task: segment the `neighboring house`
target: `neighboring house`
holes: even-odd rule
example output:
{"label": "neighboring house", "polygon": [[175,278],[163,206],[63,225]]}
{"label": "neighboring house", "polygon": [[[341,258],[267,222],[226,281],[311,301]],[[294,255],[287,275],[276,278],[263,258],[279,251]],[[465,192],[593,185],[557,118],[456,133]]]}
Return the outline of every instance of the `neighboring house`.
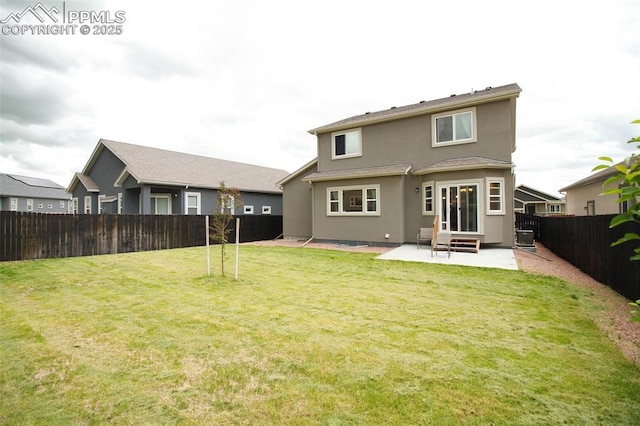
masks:
{"label": "neighboring house", "polygon": [[187,214],[209,214],[216,210],[216,194],[221,181],[229,188],[236,188],[241,192],[242,206],[235,209],[230,205],[233,214],[282,215],[282,191],[275,183],[287,175],[287,171],[242,163],[101,139],[98,143],[82,172],[75,174],[68,188],[72,196],[72,211],[77,213],[148,214],[178,215]]}
{"label": "neighboring house", "polygon": [[545,193],[524,185],[520,185],[515,189],[514,198],[514,211],[534,215],[546,216],[553,215],[562,215],[566,214],[566,204],[564,199]]}
{"label": "neighboring house", "polygon": [[283,187],[285,238],[312,237],[317,240],[394,245],[415,241],[419,228],[432,226],[435,216],[439,216],[439,229],[451,231],[454,236],[479,239],[481,243],[511,247],[514,242],[513,200],[514,184],[512,153],[515,149],[516,100],[521,91],[517,83],[376,112],[366,113],[313,129],[308,132],[317,136],[317,158],[278,183]]}
{"label": "neighboring house", "polygon": [[9,174],[0,174],[0,210],[5,211],[19,211],[45,213],[68,213],[70,206],[71,195],[65,191],[65,188],[50,180],[46,179]]}
{"label": "neighboring house", "polygon": [[579,216],[594,215],[619,214],[626,210],[626,204],[621,204],[617,202],[618,197],[614,194],[606,195],[599,195],[606,189],[616,188],[615,184],[603,189],[603,185],[606,180],[617,173],[614,165],[595,173],[574,183],[560,189],[559,191],[566,194],[567,214]]}

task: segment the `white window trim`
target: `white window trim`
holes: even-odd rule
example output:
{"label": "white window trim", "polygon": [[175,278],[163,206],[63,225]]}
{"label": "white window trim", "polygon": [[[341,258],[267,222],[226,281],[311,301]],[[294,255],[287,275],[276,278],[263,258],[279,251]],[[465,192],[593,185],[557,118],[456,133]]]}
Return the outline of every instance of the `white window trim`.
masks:
{"label": "white window trim", "polygon": [[262,214],[265,215],[270,215],[271,213],[271,206],[262,206]]}
{"label": "white window trim", "polygon": [[[432,147],[439,147],[463,144],[472,143],[477,142],[477,116],[475,107],[474,107],[451,111],[444,113],[436,114],[432,115]],[[460,114],[470,112],[472,113],[472,137],[468,139],[456,140],[445,142],[437,142],[437,132],[436,119]],[[455,122],[454,124],[454,130],[455,128]]]}
{"label": "white window trim", "polygon": [[[497,177],[487,177],[486,180],[486,215],[506,215],[505,206],[505,179]],[[499,183],[501,192],[500,195],[500,210],[491,210],[491,202],[492,196],[490,192],[490,183]]]}
{"label": "white window trim", "polygon": [[254,214],[254,206],[252,205],[245,205],[244,208],[244,214],[250,215]]}
{"label": "white window trim", "polygon": [[18,209],[18,198],[11,198],[10,201],[10,210],[13,211],[17,211]]}
{"label": "white window trim", "polygon": [[448,181],[439,181],[436,186],[435,196],[437,196],[436,213],[439,217],[439,230],[442,231],[442,225],[443,221],[441,197],[442,189],[443,187],[472,185],[476,185],[479,193],[478,196],[478,229],[476,232],[466,231],[450,231],[454,234],[475,235],[473,234],[484,235],[484,223],[485,213],[482,201],[484,194],[483,195],[484,187],[481,177],[477,179],[471,179]]}
{"label": "white window trim", "polygon": [[122,192],[119,192],[117,195],[117,213],[119,214],[123,214],[124,204],[124,197]]}
{"label": "white window trim", "polygon": [[60,201],[59,203],[59,207],[63,209],[65,208],[65,201]]}
{"label": "white window trim", "polygon": [[184,214],[188,216],[189,207],[188,203],[189,197],[196,197],[197,201],[196,210],[196,215],[200,215],[201,213],[201,193],[199,192],[185,192],[185,209]]}
{"label": "white window trim", "polygon": [[[151,193],[150,200],[150,208],[151,206],[155,201],[156,205],[152,209],[156,212],[150,214],[159,215],[171,215],[172,213],[172,194],[166,193]],[[160,198],[165,198],[168,200],[167,209],[168,210],[166,214],[162,213],[157,213],[157,199],[159,199]],[[155,199],[156,201],[153,200]]]}
{"label": "white window trim", "polygon": [[[422,215],[435,215],[435,204],[437,200],[435,192],[435,188],[434,181],[429,181],[424,183],[423,181],[421,195],[422,193]],[[426,210],[426,194],[425,192],[427,187],[431,187],[431,210]]]}
{"label": "white window trim", "polygon": [[27,211],[33,211],[34,207],[33,199],[27,199]]}
{"label": "white window trim", "polygon": [[220,213],[225,213],[224,211],[225,207],[229,209],[229,214],[234,215],[235,215],[235,197],[231,196],[227,196],[225,200],[222,200],[222,204],[220,207]]}
{"label": "white window trim", "polygon": [[73,199],[72,197],[71,208],[70,206],[71,213],[76,214],[78,214],[78,210],[79,204],[78,197],[74,197]]}
{"label": "white window trim", "polygon": [[84,213],[86,214],[90,214],[92,213],[91,202],[91,196],[85,196],[84,199]]}
{"label": "white window trim", "polygon": [[[380,216],[381,209],[380,204],[381,197],[380,192],[380,184],[376,185],[360,185],[356,186],[334,187],[327,188],[326,210],[328,216]],[[366,193],[368,189],[376,189],[376,210],[374,211],[348,212],[343,210],[343,191],[361,190],[363,195],[362,200],[363,209],[365,209],[367,205]],[[331,212],[331,200],[330,196],[333,191],[338,191],[338,212]]]}
{"label": "white window trim", "polygon": [[[352,129],[336,132],[331,133],[331,156],[332,160],[336,160],[349,158],[358,157],[362,156],[362,135],[361,128],[355,128],[357,129]],[[345,135],[349,133],[357,133],[359,141],[358,152],[349,154],[339,155],[335,155],[335,137],[341,135]]]}

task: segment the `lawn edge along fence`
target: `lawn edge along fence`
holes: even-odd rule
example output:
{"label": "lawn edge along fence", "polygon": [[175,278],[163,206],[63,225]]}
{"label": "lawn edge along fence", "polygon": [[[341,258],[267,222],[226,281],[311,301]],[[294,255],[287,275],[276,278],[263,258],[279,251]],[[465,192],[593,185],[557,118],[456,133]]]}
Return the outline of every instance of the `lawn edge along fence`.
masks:
{"label": "lawn edge along fence", "polygon": [[[205,216],[183,215],[167,215],[69,214],[49,214],[25,212],[1,211],[0,216],[0,261],[8,261],[71,257],[144,251],[200,246],[206,245]],[[283,228],[282,215],[240,215],[240,223],[240,242],[244,242],[273,239],[281,235]],[[235,219],[229,234],[229,242],[235,242]]]}
{"label": "lawn edge along fence", "polygon": [[613,228],[609,226],[611,219],[616,215],[578,216],[549,216],[545,217],[516,213],[516,228],[532,230],[537,241],[541,242],[546,248],[578,268],[599,282],[608,286],[620,294],[632,300],[640,299],[640,261],[630,261],[634,248],[640,244],[638,240],[621,244],[615,247],[611,247],[611,243],[616,241],[627,233],[635,233],[640,234],[640,224],[631,222]]}

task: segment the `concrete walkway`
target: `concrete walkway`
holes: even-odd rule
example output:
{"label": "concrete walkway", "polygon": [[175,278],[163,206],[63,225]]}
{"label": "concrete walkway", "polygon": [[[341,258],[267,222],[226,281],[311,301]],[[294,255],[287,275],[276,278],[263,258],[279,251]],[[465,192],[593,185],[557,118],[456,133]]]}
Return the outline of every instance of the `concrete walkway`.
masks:
{"label": "concrete walkway", "polygon": [[447,252],[434,252],[432,258],[430,247],[418,249],[416,245],[403,245],[377,257],[377,259],[386,260],[395,260],[456,265],[496,268],[514,270],[519,270],[513,249],[499,248],[481,248],[478,253],[460,252],[451,252],[451,257],[447,258]]}

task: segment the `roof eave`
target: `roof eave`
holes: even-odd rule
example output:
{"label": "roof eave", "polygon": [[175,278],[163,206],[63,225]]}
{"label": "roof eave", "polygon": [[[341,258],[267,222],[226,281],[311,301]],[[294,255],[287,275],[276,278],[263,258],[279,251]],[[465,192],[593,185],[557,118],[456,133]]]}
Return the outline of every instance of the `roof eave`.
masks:
{"label": "roof eave", "polygon": [[402,176],[408,174],[412,166],[408,166],[404,171],[390,171],[384,172],[384,171],[359,174],[340,174],[325,176],[320,176],[316,178],[308,178],[308,176],[301,179],[302,181],[311,182],[309,183],[317,182],[330,181],[348,179],[374,178],[377,177]]}
{"label": "roof eave", "polygon": [[365,125],[371,125],[400,119],[407,118],[444,111],[468,107],[485,103],[515,98],[521,93],[521,89],[514,89],[498,94],[492,94],[480,95],[471,99],[455,100],[449,103],[433,106],[422,109],[386,115],[382,117],[374,118],[369,118],[365,117],[348,123],[322,126],[309,130],[308,133],[314,135],[348,129]]}
{"label": "roof eave", "polygon": [[451,166],[432,168],[426,168],[417,170],[411,174],[416,175],[422,175],[439,172],[459,171],[466,170],[491,169],[511,169],[515,164],[504,164],[490,163],[488,164],[464,165]]}

